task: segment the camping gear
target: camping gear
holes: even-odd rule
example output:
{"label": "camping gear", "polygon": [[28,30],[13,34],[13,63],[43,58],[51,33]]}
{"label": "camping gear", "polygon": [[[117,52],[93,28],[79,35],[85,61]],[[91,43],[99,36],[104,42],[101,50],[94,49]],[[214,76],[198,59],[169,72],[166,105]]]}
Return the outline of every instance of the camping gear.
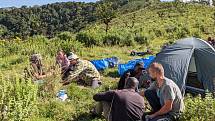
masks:
{"label": "camping gear", "polygon": [[58,99],[63,100],[61,101],[65,101],[68,97],[65,90],[60,90],[57,94]]}
{"label": "camping gear", "polygon": [[[211,92],[215,91],[215,49],[209,44],[205,41],[197,38],[191,37],[192,38],[187,38],[179,40],[174,44],[169,46],[164,49],[159,53],[157,55],[154,61],[162,64],[164,68],[166,77],[171,79],[178,85],[181,90],[183,95],[185,93],[185,89],[191,89],[191,91],[207,90]],[[190,78],[192,78],[191,82],[186,80]],[[188,83],[192,83],[192,87],[190,84]],[[196,76],[193,75],[196,74]],[[195,78],[197,79],[192,79]]]}
{"label": "camping gear", "polygon": [[136,63],[141,62],[145,63],[144,64],[144,68],[147,68],[153,60],[155,57],[154,56],[150,56],[146,58],[137,59],[133,60],[130,60],[128,63],[124,64],[119,64],[118,67],[118,72],[121,77],[127,70],[132,69],[133,69],[136,64]]}
{"label": "camping gear", "polygon": [[109,62],[103,59],[100,60],[92,60],[91,63],[95,66],[98,71],[105,70],[107,68],[108,68],[109,63],[107,63]]}
{"label": "camping gear", "polygon": [[152,55],[153,53],[150,49],[146,49],[148,50],[144,52],[138,52],[134,50],[131,51],[130,56],[141,56],[148,55]]}
{"label": "camping gear", "polygon": [[111,68],[118,66],[119,62],[119,59],[116,57],[113,57],[109,58],[103,59],[108,62],[108,67]]}
{"label": "camping gear", "polygon": [[95,66],[98,71],[100,71],[104,70],[108,68],[112,68],[118,65],[119,61],[120,60],[116,57],[110,57],[112,58],[107,58],[99,60],[92,60],[91,63]]}

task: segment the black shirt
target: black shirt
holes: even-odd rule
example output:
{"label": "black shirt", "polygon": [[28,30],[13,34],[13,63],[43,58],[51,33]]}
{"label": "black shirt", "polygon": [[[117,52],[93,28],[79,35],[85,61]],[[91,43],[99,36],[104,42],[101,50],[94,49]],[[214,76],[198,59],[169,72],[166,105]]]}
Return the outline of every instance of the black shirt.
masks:
{"label": "black shirt", "polygon": [[99,101],[101,101],[112,102],[112,98],[113,100],[112,108],[111,111],[112,117],[112,121],[134,121],[141,120],[144,112],[144,101],[143,97],[142,97],[132,89],[122,89],[124,90],[110,91],[104,93],[100,93],[93,96],[94,100]]}
{"label": "black shirt", "polygon": [[122,76],[121,76],[118,84],[118,88],[117,89],[119,90],[124,89],[125,83],[125,81],[128,74],[130,78],[131,77],[135,77],[136,74],[134,70],[132,69],[127,70]]}

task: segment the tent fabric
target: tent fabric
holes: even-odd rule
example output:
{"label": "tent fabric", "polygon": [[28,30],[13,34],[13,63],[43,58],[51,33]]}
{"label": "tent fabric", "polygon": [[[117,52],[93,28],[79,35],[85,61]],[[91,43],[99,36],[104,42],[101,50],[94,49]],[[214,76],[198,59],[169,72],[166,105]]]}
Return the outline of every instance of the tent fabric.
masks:
{"label": "tent fabric", "polygon": [[144,68],[147,68],[153,60],[155,57],[156,56],[149,56],[148,58],[144,58],[131,60],[127,63],[125,64],[119,64],[118,67],[118,72],[121,77],[127,70],[132,69],[133,69],[136,64],[136,63],[141,62],[145,63],[144,64]]}
{"label": "tent fabric", "polygon": [[116,57],[110,57],[112,58],[108,58],[97,60],[92,60],[91,63],[95,66],[98,71],[100,71],[104,70],[108,68],[112,68],[118,65],[119,61],[120,60]]}
{"label": "tent fabric", "polygon": [[205,90],[214,91],[215,87],[215,82],[214,84],[215,78],[215,51],[213,47],[204,41],[200,39],[192,37],[191,38],[187,38],[179,40],[174,44],[165,48],[159,53],[157,55],[154,61],[162,64],[165,70],[165,76],[171,79],[176,82],[176,83],[184,94],[186,87],[186,81],[189,68],[192,57],[194,57],[198,78],[203,84]]}

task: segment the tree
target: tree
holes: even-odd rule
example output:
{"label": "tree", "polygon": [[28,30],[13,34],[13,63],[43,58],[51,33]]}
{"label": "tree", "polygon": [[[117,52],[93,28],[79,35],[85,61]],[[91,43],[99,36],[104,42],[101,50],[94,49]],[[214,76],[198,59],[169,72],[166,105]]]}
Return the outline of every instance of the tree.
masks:
{"label": "tree", "polygon": [[106,33],[108,32],[109,28],[109,24],[111,23],[112,19],[116,17],[116,11],[113,9],[112,4],[113,3],[103,3],[99,4],[99,5],[97,9],[97,14],[98,16],[103,22],[106,26],[105,29]]}
{"label": "tree", "polygon": [[0,26],[0,38],[1,38],[6,34],[7,30],[7,28],[5,26],[1,25]]}

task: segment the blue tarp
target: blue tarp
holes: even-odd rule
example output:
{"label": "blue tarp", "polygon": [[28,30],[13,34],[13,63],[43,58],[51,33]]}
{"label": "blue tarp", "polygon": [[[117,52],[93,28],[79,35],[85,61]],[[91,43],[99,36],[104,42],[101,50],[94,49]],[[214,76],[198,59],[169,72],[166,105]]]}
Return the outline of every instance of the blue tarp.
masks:
{"label": "blue tarp", "polygon": [[118,72],[121,77],[124,73],[125,72],[130,69],[133,69],[136,64],[136,63],[141,62],[145,63],[144,64],[144,68],[148,68],[148,67],[154,59],[156,57],[154,56],[149,56],[148,58],[144,58],[132,60],[125,64],[119,64],[118,67]]}
{"label": "blue tarp", "polygon": [[98,71],[105,70],[107,68],[112,68],[118,65],[119,61],[120,60],[116,57],[110,57],[112,58],[108,58],[97,60],[92,60],[91,63],[96,67]]}

